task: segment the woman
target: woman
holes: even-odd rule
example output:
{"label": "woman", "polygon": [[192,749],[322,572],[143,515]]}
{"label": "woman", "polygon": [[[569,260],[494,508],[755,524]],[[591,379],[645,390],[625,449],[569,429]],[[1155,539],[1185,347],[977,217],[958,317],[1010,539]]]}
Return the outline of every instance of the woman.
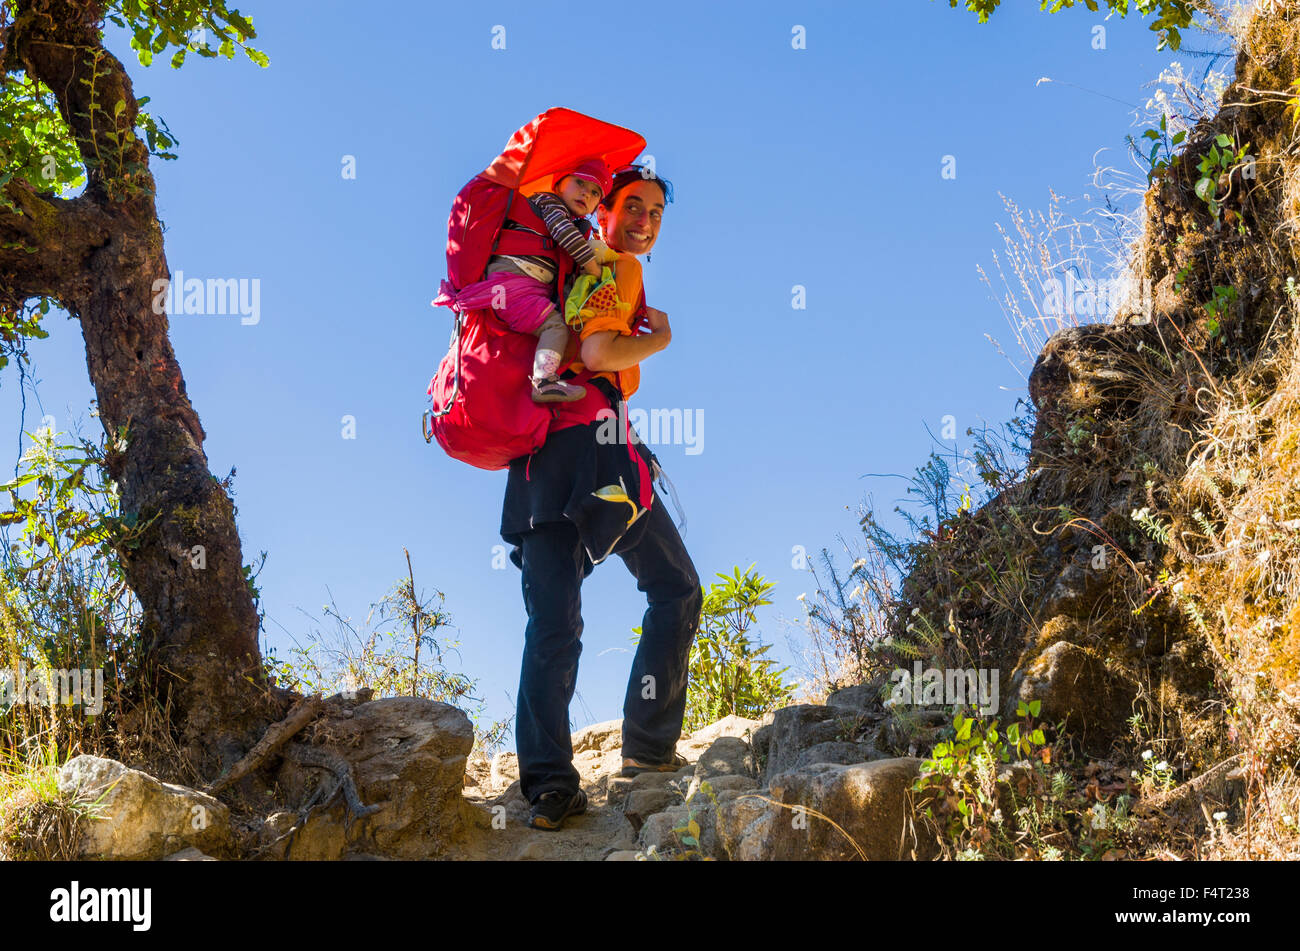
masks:
{"label": "woman", "polygon": [[[528,615],[518,700],[516,734],[522,793],[532,805],[530,823],[537,828],[557,830],[568,816],[584,812],[587,802],[574,766],[568,716],[581,650],[580,590],[582,581],[609,552],[621,556],[648,600],[624,702],[622,775],[675,770],[686,764],[674,751],[684,720],[689,651],[698,623],[703,597],[697,572],[668,513],[650,488],[649,475],[656,466],[653,454],[638,440],[610,442],[604,421],[565,426],[559,413],[542,448],[510,463],[500,534],[514,546],[510,559],[521,568],[523,597]],[[639,362],[669,345],[672,333],[666,314],[645,306],[643,290],[631,311],[587,320],[567,355],[579,358],[569,368],[575,379],[599,390],[613,412],[639,387]],[[618,172],[596,215],[605,241],[614,251],[647,254],[655,243],[672,186],[646,169],[632,166]],[[650,503],[627,525],[623,506],[606,504],[595,491],[620,483],[630,496]]]}

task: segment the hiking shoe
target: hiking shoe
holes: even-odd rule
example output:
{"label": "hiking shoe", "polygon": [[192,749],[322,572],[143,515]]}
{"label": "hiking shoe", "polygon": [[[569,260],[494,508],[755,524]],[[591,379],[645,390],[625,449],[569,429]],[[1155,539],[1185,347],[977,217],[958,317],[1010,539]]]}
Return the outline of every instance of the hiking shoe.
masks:
{"label": "hiking shoe", "polygon": [[565,382],[552,375],[546,378],[533,380],[532,396],[533,402],[572,402],[582,399],[586,394],[585,386]]}
{"label": "hiking shoe", "polygon": [[690,765],[689,761],[679,754],[675,754],[670,762],[659,764],[653,764],[628,757],[623,758],[620,776],[625,777],[632,777],[647,772],[657,772],[668,773],[675,772],[686,766]]}
{"label": "hiking shoe", "polygon": [[542,794],[532,806],[529,823],[531,827],[551,831],[560,829],[567,817],[585,813],[588,803],[587,794],[580,789],[574,794],[570,795],[560,791],[554,791]]}

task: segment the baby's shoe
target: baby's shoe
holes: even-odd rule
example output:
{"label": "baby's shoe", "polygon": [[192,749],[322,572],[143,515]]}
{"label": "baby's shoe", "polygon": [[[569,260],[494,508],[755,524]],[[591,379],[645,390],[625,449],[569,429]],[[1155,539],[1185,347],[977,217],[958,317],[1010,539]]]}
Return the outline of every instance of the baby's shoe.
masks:
{"label": "baby's shoe", "polygon": [[553,375],[547,377],[534,379],[532,387],[532,399],[536,402],[572,402],[582,399],[586,394],[585,386],[568,383]]}

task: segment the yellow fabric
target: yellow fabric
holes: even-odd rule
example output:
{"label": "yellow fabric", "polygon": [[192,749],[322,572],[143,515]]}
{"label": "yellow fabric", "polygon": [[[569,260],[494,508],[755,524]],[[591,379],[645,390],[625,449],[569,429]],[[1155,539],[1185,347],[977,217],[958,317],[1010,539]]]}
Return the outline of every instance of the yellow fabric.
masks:
{"label": "yellow fabric", "polygon": [[[585,320],[578,334],[578,341],[584,340],[593,333],[612,330],[626,336],[631,336],[634,321],[633,310],[641,292],[642,284],[641,262],[632,254],[620,253],[614,265],[614,276],[620,302],[628,305],[627,309],[620,309],[602,312]],[[639,364],[618,372],[603,371],[594,375],[607,378],[617,386],[621,383],[624,399],[630,398],[639,387]],[[583,368],[579,358],[580,345],[573,345],[574,355],[571,368],[578,372]]]}

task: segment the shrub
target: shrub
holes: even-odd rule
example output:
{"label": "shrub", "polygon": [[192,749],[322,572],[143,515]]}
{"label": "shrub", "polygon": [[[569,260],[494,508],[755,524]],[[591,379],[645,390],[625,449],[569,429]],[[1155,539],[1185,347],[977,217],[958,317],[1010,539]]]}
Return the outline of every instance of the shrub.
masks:
{"label": "shrub", "polygon": [[[755,572],[753,564],[743,573],[737,565],[731,575],[719,573],[715,576],[722,580],[705,589],[699,628],[690,652],[687,706],[683,730],[689,733],[729,715],[756,718],[789,702],[796,686],[783,680],[788,668],[777,668],[777,662],[765,656],[771,646],[751,637],[750,630],[756,622],[758,608],[773,603],[767,596],[776,585]],[[640,639],[640,627],[634,629],[634,642]]]}

